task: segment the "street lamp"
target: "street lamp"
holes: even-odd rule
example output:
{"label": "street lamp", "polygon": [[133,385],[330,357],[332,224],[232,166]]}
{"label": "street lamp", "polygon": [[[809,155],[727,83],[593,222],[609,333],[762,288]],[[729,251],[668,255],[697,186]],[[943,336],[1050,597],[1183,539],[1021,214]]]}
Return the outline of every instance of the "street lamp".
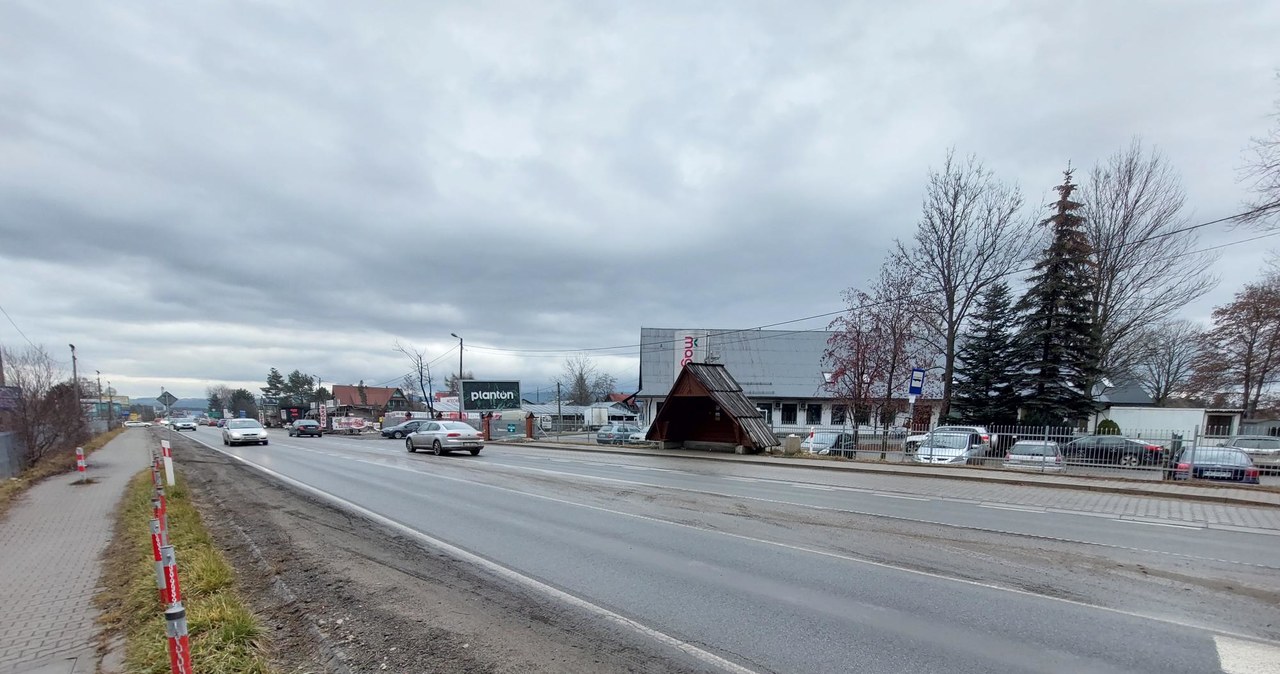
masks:
{"label": "street lamp", "polygon": [[452,337],[459,339],[459,366],[458,375],[456,383],[457,387],[457,393],[459,397],[459,410],[461,410],[461,384],[463,369],[463,339],[455,333],[450,333]]}
{"label": "street lamp", "polygon": [[114,412],[114,393],[111,387],[111,383],[108,379],[107,383],[108,399],[108,406],[107,410],[108,414],[107,425],[107,429],[111,430],[113,426]]}

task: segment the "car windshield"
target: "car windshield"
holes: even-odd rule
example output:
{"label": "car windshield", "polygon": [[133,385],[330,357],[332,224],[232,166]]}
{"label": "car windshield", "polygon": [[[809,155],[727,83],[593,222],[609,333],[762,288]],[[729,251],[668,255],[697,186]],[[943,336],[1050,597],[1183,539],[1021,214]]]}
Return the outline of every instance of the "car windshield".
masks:
{"label": "car windshield", "polygon": [[440,424],[443,429],[448,430],[463,430],[470,431],[474,430],[469,424],[456,421],[447,421]]}
{"label": "car windshield", "polygon": [[1216,464],[1237,465],[1244,466],[1252,463],[1248,456],[1242,452],[1237,450],[1207,449],[1200,449],[1195,452],[1192,459],[1194,463],[1201,464]]}
{"label": "car windshield", "polygon": [[955,433],[949,434],[931,434],[929,439],[926,444],[931,447],[942,448],[963,449],[967,447],[969,439],[967,435]]}
{"label": "car windshield", "polygon": [[1022,455],[1045,456],[1056,454],[1054,447],[1040,443],[1016,442],[1010,450],[1010,453],[1016,455]]}
{"label": "car windshield", "polygon": [[236,419],[228,422],[226,427],[234,429],[249,429],[260,428],[261,426],[256,420],[246,419]]}
{"label": "car windshield", "polygon": [[318,422],[313,420],[302,420],[295,423],[295,425],[302,426],[319,426]]}
{"label": "car windshield", "polygon": [[824,433],[820,432],[813,435],[812,439],[806,438],[805,442],[810,444],[827,445],[834,444],[837,437],[837,433]]}

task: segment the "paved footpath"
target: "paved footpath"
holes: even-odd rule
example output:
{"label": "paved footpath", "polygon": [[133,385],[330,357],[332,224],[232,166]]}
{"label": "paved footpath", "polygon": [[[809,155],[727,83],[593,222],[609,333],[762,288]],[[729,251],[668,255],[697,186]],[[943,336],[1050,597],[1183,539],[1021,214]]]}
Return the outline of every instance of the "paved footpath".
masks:
{"label": "paved footpath", "polygon": [[100,557],[111,539],[114,512],[130,478],[147,466],[150,434],[130,429],[87,458],[87,476],[97,482],[76,486],[77,473],[55,476],[33,487],[14,505],[0,525],[0,646],[0,674],[81,674],[95,672],[98,628],[92,601],[98,587],[101,564]]}

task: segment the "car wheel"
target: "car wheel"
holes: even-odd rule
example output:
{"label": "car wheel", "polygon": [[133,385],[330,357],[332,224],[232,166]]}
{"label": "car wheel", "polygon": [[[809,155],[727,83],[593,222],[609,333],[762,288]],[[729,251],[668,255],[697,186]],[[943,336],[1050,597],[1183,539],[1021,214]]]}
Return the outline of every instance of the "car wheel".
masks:
{"label": "car wheel", "polygon": [[394,439],[400,439],[404,437],[403,433],[399,431],[395,431],[392,435],[393,440]]}
{"label": "car wheel", "polygon": [[432,452],[437,456],[443,455],[444,451],[441,444],[439,440],[434,440],[432,444]]}
{"label": "car wheel", "polygon": [[469,450],[471,455],[474,456],[480,455],[479,454],[481,450],[479,449],[472,449],[470,450]]}
{"label": "car wheel", "polygon": [[416,453],[416,448],[415,448],[411,439],[406,439],[405,444],[406,444],[406,448],[409,453]]}
{"label": "car wheel", "polygon": [[1121,456],[1119,460],[1119,464],[1124,467],[1136,467],[1140,464],[1140,459],[1138,455],[1131,453],[1126,453]]}

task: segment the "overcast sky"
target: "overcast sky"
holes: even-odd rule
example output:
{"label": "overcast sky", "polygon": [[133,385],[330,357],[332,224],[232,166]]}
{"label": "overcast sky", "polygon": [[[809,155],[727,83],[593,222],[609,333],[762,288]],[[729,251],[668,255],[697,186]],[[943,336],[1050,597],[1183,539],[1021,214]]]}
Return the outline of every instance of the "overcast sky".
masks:
{"label": "overcast sky", "polygon": [[[82,372],[99,371],[126,395],[202,396],[210,383],[258,388],[270,367],[316,373],[327,382],[397,383],[409,363],[391,349],[397,339],[426,351],[441,376],[458,367],[453,332],[465,338],[464,366],[482,378],[519,378],[529,391],[552,381],[566,355],[585,348],[632,346],[594,356],[627,389],[636,386],[640,327],[748,328],[840,309],[840,290],[871,278],[894,237],[909,237],[917,221],[925,177],[950,147],[977,155],[1036,204],[1047,202],[1067,161],[1085,169],[1140,136],[1181,171],[1194,223],[1235,213],[1247,195],[1236,179],[1248,141],[1268,129],[1280,58],[1280,2],[761,2],[326,2],[315,0],[90,3],[58,0],[9,0],[0,5],[0,302],[0,343],[13,350],[40,343],[69,364],[68,343],[76,343]],[[1186,312],[1198,319],[1255,276],[1271,240],[1223,249],[1217,290]],[[1206,246],[1245,238],[1246,233],[1210,227],[1200,237]],[[789,325],[822,328],[826,318]]]}

